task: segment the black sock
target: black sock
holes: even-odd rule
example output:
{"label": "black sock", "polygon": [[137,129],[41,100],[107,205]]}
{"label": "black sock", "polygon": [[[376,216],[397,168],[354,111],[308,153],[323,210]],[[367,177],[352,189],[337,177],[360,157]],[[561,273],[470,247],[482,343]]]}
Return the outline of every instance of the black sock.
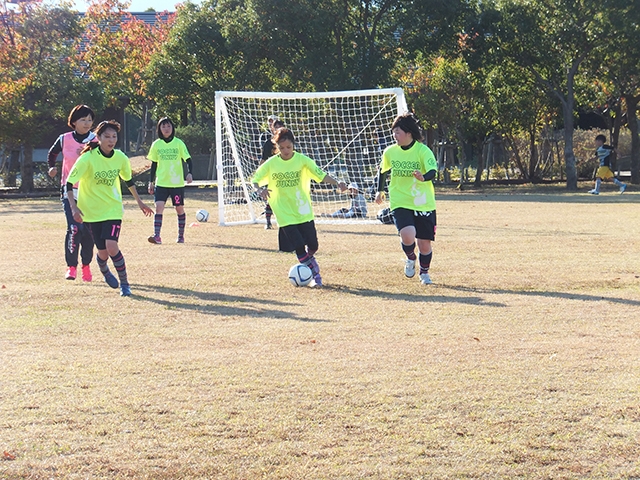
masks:
{"label": "black sock", "polygon": [[416,258],[415,249],[416,245],[414,241],[411,245],[406,245],[402,243],[401,243],[403,251],[404,251],[406,255],[409,260],[416,260]]}
{"label": "black sock", "polygon": [[427,273],[430,267],[430,265],[432,258],[432,252],[428,253],[430,254],[420,254],[419,256],[420,270],[420,274]]}

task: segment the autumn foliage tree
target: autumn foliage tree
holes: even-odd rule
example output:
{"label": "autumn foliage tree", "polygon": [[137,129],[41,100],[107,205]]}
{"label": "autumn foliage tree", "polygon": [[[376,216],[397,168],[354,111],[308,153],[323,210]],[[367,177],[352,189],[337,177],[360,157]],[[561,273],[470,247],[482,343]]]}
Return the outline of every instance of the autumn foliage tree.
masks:
{"label": "autumn foliage tree", "polygon": [[33,150],[35,145],[50,131],[52,118],[63,118],[82,87],[74,74],[77,67],[74,54],[74,48],[80,33],[76,14],[65,8],[52,8],[36,2],[23,2],[11,9],[5,4],[0,5],[0,98],[0,110],[2,117],[0,128],[0,143],[13,148],[22,148],[24,153],[21,169],[21,191],[28,192],[34,189],[33,166]]}
{"label": "autumn foliage tree", "polygon": [[86,46],[80,56],[84,74],[102,85],[109,105],[122,107],[127,106],[134,114],[148,121],[148,113],[153,101],[148,92],[148,81],[147,68],[154,54],[158,52],[166,39],[173,23],[174,15],[167,12],[157,13],[155,24],[148,24],[126,11],[130,3],[117,0],[93,1],[88,8],[84,18]]}

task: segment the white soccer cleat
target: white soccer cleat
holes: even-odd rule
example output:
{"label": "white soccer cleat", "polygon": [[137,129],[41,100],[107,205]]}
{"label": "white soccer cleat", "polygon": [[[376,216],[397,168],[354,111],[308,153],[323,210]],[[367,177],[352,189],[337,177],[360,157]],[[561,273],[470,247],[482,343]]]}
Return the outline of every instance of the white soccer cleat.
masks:
{"label": "white soccer cleat", "polygon": [[430,277],[428,273],[422,273],[421,275],[420,273],[420,278],[421,284],[428,285],[432,284],[431,278]]}
{"label": "white soccer cleat", "polygon": [[588,192],[589,193],[595,195],[599,195],[599,192],[597,190],[593,189]]}
{"label": "white soccer cleat", "polygon": [[415,265],[416,261],[414,260],[406,259],[405,262],[404,273],[407,278],[411,278],[415,276]]}

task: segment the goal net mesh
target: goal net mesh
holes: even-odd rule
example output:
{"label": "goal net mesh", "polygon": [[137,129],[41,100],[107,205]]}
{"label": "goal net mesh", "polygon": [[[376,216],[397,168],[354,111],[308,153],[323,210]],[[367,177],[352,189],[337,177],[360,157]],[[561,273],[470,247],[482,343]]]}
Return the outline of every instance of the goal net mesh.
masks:
{"label": "goal net mesh", "polygon": [[295,150],[314,160],[323,170],[338,180],[357,185],[359,192],[366,199],[367,215],[343,219],[337,212],[351,207],[349,192],[341,193],[337,187],[322,183],[311,182],[311,193],[316,223],[375,222],[378,211],[388,206],[385,202],[379,206],[373,202],[377,186],[376,175],[382,152],[393,140],[390,128],[396,116],[408,110],[402,88],[376,90],[314,93],[216,92],[216,151],[220,225],[265,223],[264,211],[265,203],[253,192],[251,178],[261,162],[262,146],[268,138],[268,116],[275,115],[292,131],[296,139]]}

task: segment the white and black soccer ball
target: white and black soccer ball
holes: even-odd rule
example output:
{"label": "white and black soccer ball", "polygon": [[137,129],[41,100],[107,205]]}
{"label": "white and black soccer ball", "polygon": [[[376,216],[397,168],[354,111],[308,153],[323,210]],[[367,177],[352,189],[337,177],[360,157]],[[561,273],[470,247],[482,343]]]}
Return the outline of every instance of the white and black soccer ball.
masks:
{"label": "white and black soccer ball", "polygon": [[196,212],[196,220],[200,222],[207,222],[209,218],[209,212],[203,209],[201,209]]}
{"label": "white and black soccer ball", "polygon": [[289,271],[289,279],[291,283],[295,286],[306,286],[310,284],[313,278],[313,274],[310,268],[303,264],[299,263],[292,266]]}

